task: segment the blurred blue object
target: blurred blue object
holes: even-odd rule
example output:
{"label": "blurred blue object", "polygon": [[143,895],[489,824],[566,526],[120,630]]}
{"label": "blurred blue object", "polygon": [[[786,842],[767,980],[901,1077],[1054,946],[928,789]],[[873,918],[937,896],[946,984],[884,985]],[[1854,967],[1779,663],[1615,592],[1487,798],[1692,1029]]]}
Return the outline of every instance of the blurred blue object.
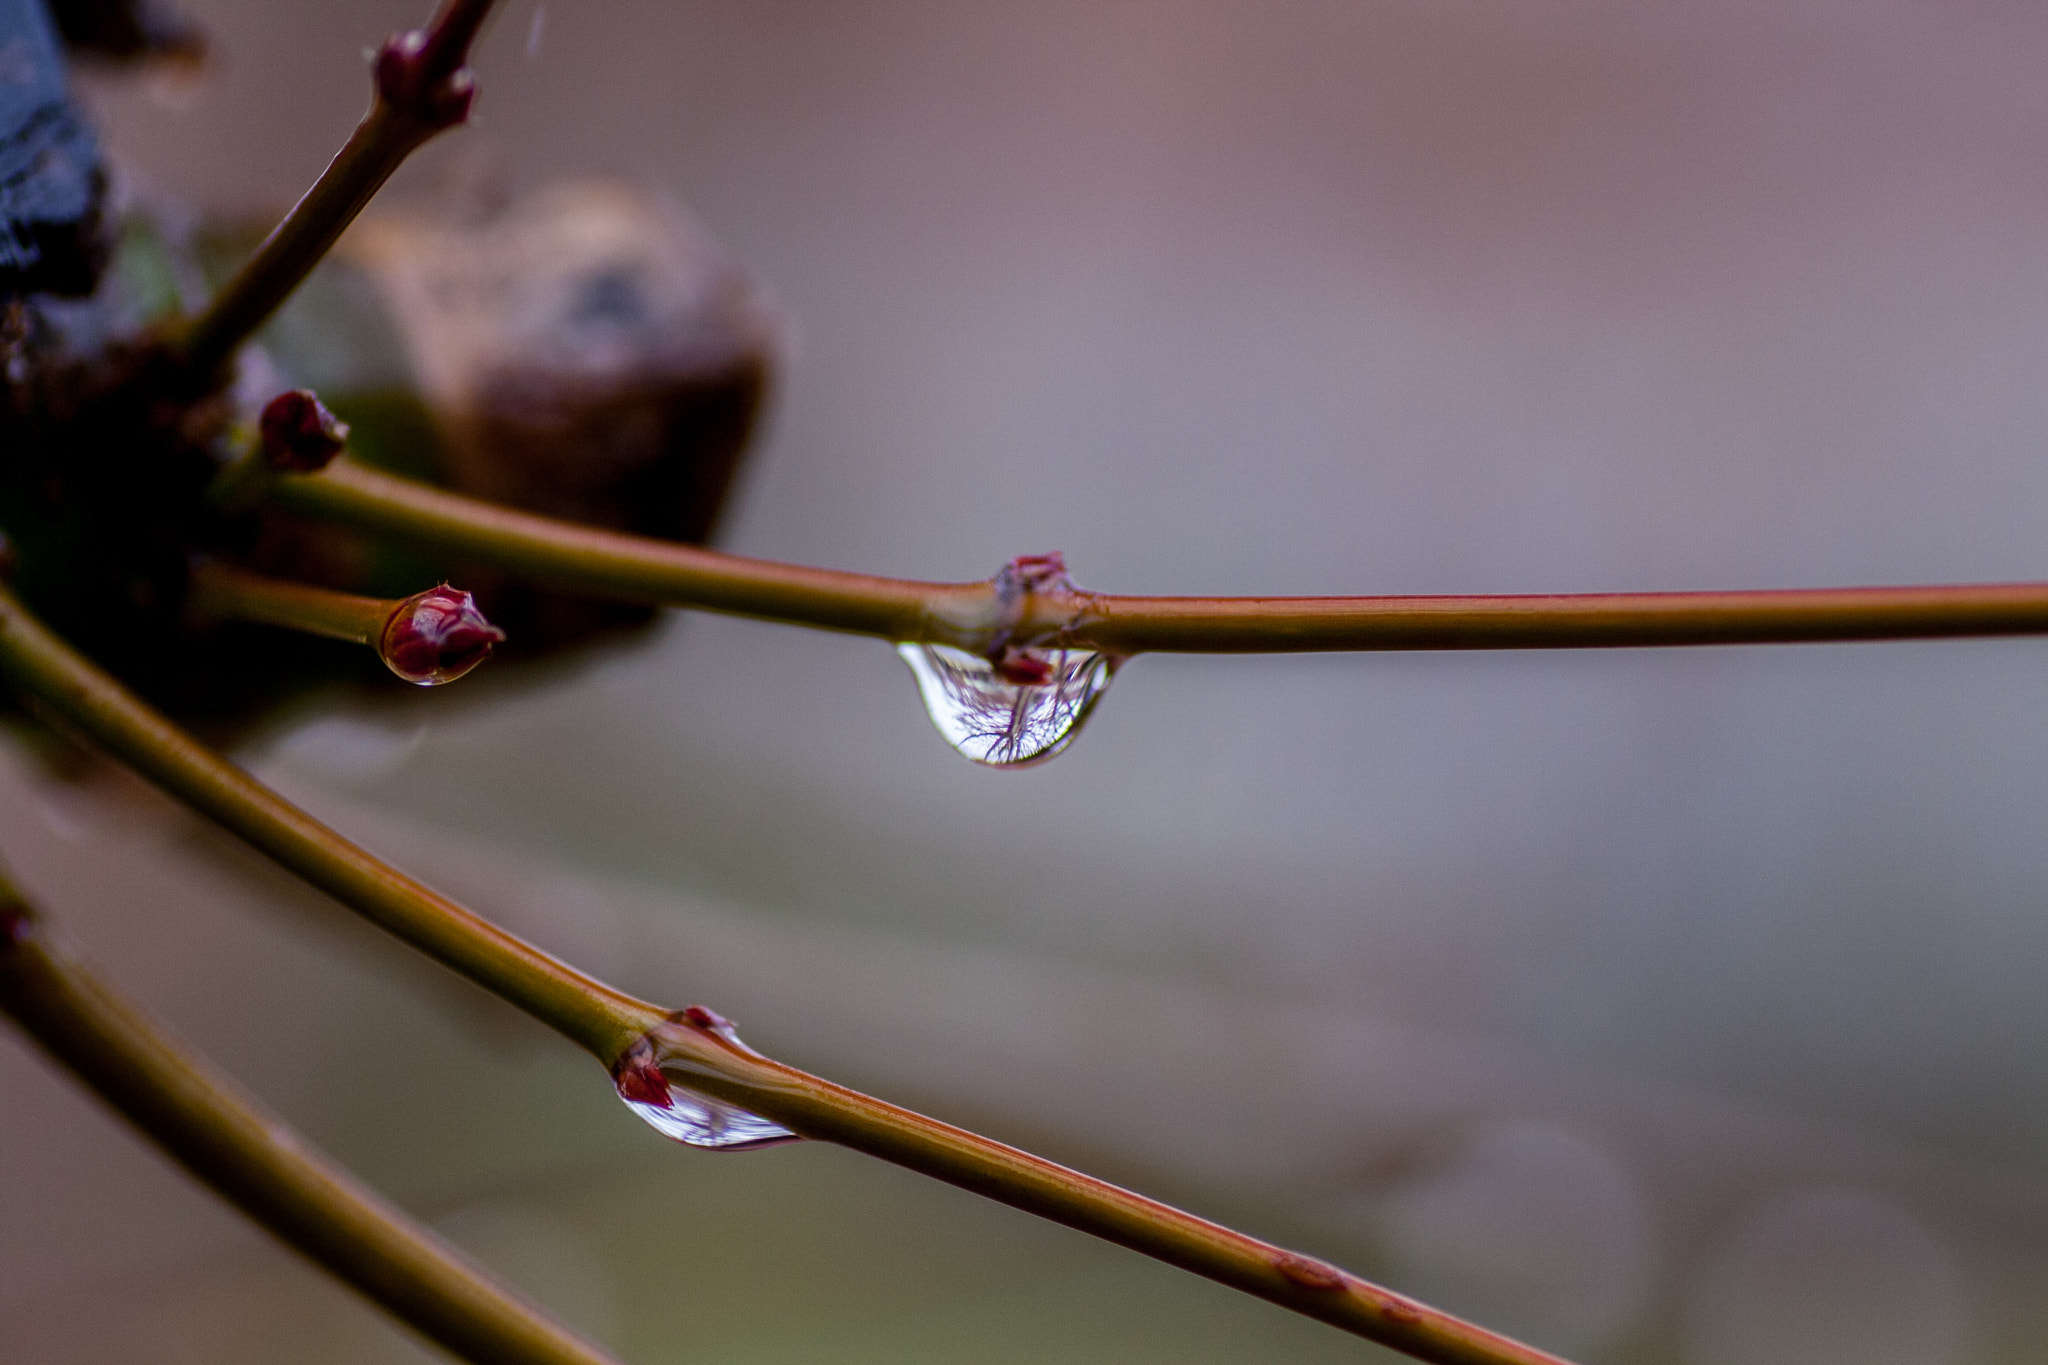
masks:
{"label": "blurred blue object", "polygon": [[96,139],[68,95],[66,63],[44,0],[0,0],[0,298],[37,291],[76,295],[92,292],[99,267],[96,228],[106,179]]}

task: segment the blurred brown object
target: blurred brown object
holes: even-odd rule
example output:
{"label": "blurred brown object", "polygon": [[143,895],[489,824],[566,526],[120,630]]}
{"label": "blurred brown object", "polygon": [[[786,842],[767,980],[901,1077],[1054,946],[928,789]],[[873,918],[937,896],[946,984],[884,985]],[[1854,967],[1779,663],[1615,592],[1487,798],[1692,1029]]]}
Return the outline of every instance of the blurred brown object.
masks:
{"label": "blurred brown object", "polygon": [[[595,179],[556,184],[467,219],[409,213],[366,218],[344,239],[340,255],[374,280],[410,355],[413,373],[442,436],[440,472],[447,485],[482,498],[550,515],[694,543],[706,541],[714,529],[768,387],[776,346],[776,324],[756,284],[678,205],[624,180]],[[544,646],[648,615],[644,608],[588,601],[464,569],[463,578],[520,647]]]}

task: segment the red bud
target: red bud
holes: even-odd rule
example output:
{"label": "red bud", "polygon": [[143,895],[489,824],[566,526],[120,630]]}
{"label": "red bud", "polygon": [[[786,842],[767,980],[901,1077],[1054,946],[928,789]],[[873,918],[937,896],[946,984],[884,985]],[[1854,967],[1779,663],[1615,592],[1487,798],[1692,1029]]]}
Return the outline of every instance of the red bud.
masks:
{"label": "red bud", "polygon": [[379,642],[379,655],[396,675],[420,686],[431,686],[453,681],[480,665],[506,637],[503,631],[489,622],[477,608],[471,595],[444,585],[405,599],[388,619]]}
{"label": "red bud", "polygon": [[1023,651],[1008,651],[992,661],[993,670],[1005,681],[1019,686],[1045,686],[1053,681],[1054,669],[1048,660]]}
{"label": "red bud", "polygon": [[466,64],[445,69],[449,55],[446,44],[432,44],[426,31],[416,29],[394,34],[386,40],[375,59],[375,82],[380,99],[437,132],[463,123],[466,119],[475,96],[475,79]]}
{"label": "red bud", "polygon": [[343,452],[350,428],[334,416],[310,390],[299,389],[279,394],[264,407],[260,420],[260,435],[265,460],[277,472],[315,473],[323,469]]}
{"label": "red bud", "polygon": [[650,1056],[642,1057],[630,1056],[621,1063],[614,1074],[618,1092],[624,1100],[663,1109],[672,1108],[673,1104],[666,1078]]}

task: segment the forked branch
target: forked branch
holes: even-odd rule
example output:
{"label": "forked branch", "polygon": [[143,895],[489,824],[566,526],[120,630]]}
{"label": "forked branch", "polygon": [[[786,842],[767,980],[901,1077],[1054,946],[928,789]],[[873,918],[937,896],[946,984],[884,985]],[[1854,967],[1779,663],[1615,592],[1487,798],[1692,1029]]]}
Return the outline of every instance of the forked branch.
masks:
{"label": "forked branch", "polygon": [[270,316],[317,265],[343,231],[409,155],[434,136],[465,121],[476,90],[467,63],[470,46],[496,0],[445,0],[428,27],[389,37],[375,59],[373,105],[316,183],[199,315],[171,339],[173,353],[196,381],[207,381]]}
{"label": "forked branch", "polygon": [[614,1365],[610,1357],[528,1304],[327,1160],[206,1062],[168,1037],[159,1026],[54,944],[12,886],[0,878],[0,1009],[154,1143],[274,1235],[426,1337],[474,1365]]}
{"label": "forked branch", "polygon": [[1292,1253],[978,1135],[871,1098],[768,1059],[741,1045],[705,1010],[669,1013],[587,977],[374,858],[214,754],[110,678],[36,620],[10,593],[0,592],[0,673],[166,790],[335,898],[584,1047],[626,1081],[635,1058],[655,1050],[689,1075],[691,1087],[816,1139],[832,1141],[1095,1235],[1440,1365],[1561,1365],[1557,1358],[1439,1312],[1320,1261]]}
{"label": "forked branch", "polygon": [[29,613],[10,592],[0,591],[0,674],[63,716],[137,771],[308,882],[477,984],[542,1020],[601,1059],[613,1058],[665,1017],[663,1011],[594,981],[373,857],[231,765],[91,663]]}
{"label": "forked branch", "polygon": [[1092,648],[1114,654],[1567,648],[1869,640],[2048,633],[2048,583],[1746,591],[1550,595],[1207,598],[1112,596],[1055,586],[1012,596],[997,581],[945,584],[883,578],[760,560],[565,522],[493,505],[341,461],[319,475],[282,475],[269,497],[289,510],[449,555],[594,593],[990,653],[1006,644]]}

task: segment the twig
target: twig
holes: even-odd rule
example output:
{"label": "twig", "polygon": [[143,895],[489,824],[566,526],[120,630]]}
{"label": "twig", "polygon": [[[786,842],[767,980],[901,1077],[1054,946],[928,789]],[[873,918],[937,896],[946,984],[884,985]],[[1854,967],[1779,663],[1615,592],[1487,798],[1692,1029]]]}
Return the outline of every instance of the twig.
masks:
{"label": "twig", "polygon": [[290,1246],[425,1336],[475,1365],[612,1365],[612,1358],[541,1313],[326,1159],[204,1060],[170,1039],[158,1025],[51,942],[12,886],[0,879],[0,1007],[49,1053],[180,1164]]}
{"label": "twig", "polygon": [[281,476],[269,496],[294,512],[586,591],[908,641],[947,644],[985,655],[1009,645],[1085,647],[1122,655],[1150,652],[1249,653],[1321,651],[1570,648],[1870,640],[2048,632],[2048,583],[1750,591],[1550,595],[1201,598],[1116,596],[1075,591],[1059,576],[1020,594],[1003,592],[1003,580],[948,585],[883,578],[759,560],[563,522],[482,502],[341,461],[320,475]]}
{"label": "twig", "polygon": [[419,685],[436,685],[456,680],[483,662],[506,634],[484,618],[469,594],[444,585],[401,599],[382,599],[340,592],[308,584],[278,579],[212,560],[195,564],[189,579],[188,611],[197,619],[224,618],[271,625],[370,646],[396,676]]}
{"label": "twig", "polygon": [[1293,1253],[987,1138],[886,1103],[771,1060],[740,1043],[730,1026],[709,1011],[693,1006],[650,1035],[651,1052],[690,1078],[687,1084],[811,1137],[843,1145],[1151,1256],[1425,1361],[1455,1365],[1563,1365],[1560,1358],[1453,1317],[1315,1258]]}
{"label": "twig", "polygon": [[171,340],[173,353],[193,378],[206,380],[259,328],[324,257],[330,247],[407,156],[437,134],[464,121],[475,94],[474,80],[466,64],[470,46],[495,0],[445,0],[428,27],[391,36],[376,59],[372,107],[320,178],[206,308]]}
{"label": "twig", "polygon": [[625,1080],[636,1059],[652,1053],[689,1074],[692,1087],[785,1125],[797,1134],[838,1143],[1131,1248],[1439,1365],[1560,1365],[1557,1358],[1450,1317],[1322,1262],[1283,1250],[991,1140],[871,1098],[762,1057],[739,1044],[713,1015],[695,1008],[672,1015],[587,977],[372,857],[205,748],[43,627],[11,594],[0,590],[0,672],[169,792],[338,900],[586,1048]]}
{"label": "twig", "polygon": [[437,960],[541,1020],[607,1062],[664,1017],[661,1010],[604,986],[374,858],[228,763],[105,674],[38,621],[8,592],[0,591],[0,672],[58,712],[139,772],[312,884]]}
{"label": "twig", "polygon": [[466,559],[512,569],[524,576],[622,598],[685,605],[903,640],[930,639],[939,619],[958,617],[962,642],[972,635],[977,617],[993,612],[993,599],[987,583],[936,585],[807,568],[727,555],[686,545],[555,520],[490,504],[362,467],[343,459],[318,476],[281,476],[268,495],[272,504],[303,515],[357,528]]}
{"label": "twig", "polygon": [[210,560],[194,565],[189,582],[188,611],[201,620],[224,618],[270,625],[365,645],[378,638],[400,601],[349,594],[294,581],[282,580]]}

